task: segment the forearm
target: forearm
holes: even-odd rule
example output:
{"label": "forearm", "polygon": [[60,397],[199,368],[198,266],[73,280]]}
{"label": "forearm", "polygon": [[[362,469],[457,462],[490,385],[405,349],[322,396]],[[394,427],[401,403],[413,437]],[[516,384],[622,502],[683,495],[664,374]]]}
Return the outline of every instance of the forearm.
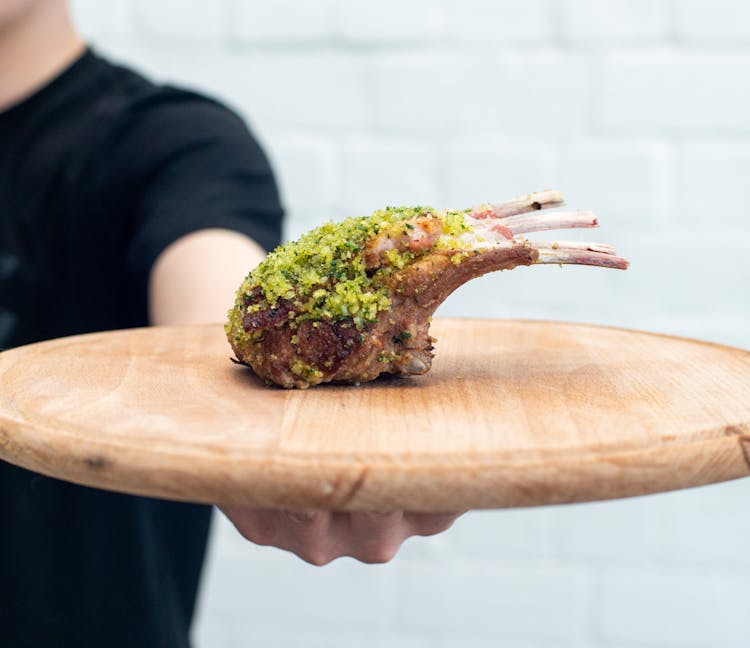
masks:
{"label": "forearm", "polygon": [[149,283],[149,318],[152,325],[184,325],[223,322],[229,309],[233,303],[235,292],[248,272],[264,258],[265,253],[259,245],[243,234],[223,229],[207,229],[192,233],[179,239],[163,251],[152,268]]}

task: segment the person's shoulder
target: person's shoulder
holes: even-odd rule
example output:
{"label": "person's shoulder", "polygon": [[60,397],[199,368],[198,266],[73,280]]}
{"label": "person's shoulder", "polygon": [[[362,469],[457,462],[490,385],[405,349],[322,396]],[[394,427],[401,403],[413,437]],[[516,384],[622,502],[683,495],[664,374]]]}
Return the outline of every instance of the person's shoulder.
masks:
{"label": "person's shoulder", "polygon": [[102,98],[98,106],[101,118],[119,121],[129,127],[160,127],[163,132],[176,132],[197,133],[209,131],[247,131],[248,127],[244,119],[223,101],[198,90],[151,79],[139,71],[127,66],[101,59],[102,64],[107,67],[105,86],[102,90]]}
{"label": "person's shoulder", "polygon": [[96,123],[100,125],[100,137],[91,139],[92,160],[97,161],[104,153],[111,162],[106,173],[114,174],[117,183],[150,175],[157,169],[176,160],[195,159],[197,164],[209,159],[223,159],[225,165],[232,164],[250,170],[267,173],[268,161],[263,149],[243,118],[234,110],[218,99],[196,90],[152,80],[132,68],[100,59],[103,73],[96,109]]}

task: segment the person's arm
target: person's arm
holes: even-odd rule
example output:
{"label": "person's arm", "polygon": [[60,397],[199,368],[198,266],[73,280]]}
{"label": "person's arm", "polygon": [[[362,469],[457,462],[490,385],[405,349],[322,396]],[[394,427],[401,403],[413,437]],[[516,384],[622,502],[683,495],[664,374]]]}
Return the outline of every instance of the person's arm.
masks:
{"label": "person's arm", "polygon": [[265,252],[255,241],[241,233],[224,229],[205,229],[183,236],[166,248],[157,259],[149,276],[149,320],[152,325],[183,325],[224,322],[234,302],[234,294],[245,275],[265,257]]}
{"label": "person's arm", "polygon": [[[256,544],[273,546],[290,551],[306,561],[320,566],[342,556],[351,556],[366,563],[381,563],[391,559],[405,539],[414,535],[432,535],[452,526],[457,514],[433,515],[401,512],[389,513],[334,513],[318,511],[301,513],[249,507],[222,507],[223,511],[243,536]],[[264,252],[260,246],[247,236],[229,230],[206,229],[183,236],[166,248],[157,258],[149,277],[149,302],[150,322],[155,325],[181,325],[223,322],[234,300],[234,293],[248,271],[264,258]]]}

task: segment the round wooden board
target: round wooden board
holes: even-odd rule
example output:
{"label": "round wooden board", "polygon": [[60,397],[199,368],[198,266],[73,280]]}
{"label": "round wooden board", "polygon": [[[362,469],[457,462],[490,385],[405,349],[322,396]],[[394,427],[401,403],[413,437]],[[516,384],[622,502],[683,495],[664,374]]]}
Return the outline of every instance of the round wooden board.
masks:
{"label": "round wooden board", "polygon": [[687,487],[746,476],[750,473],[750,352],[667,336],[585,325],[523,321],[441,319],[433,323],[437,352],[432,371],[421,377],[383,379],[359,386],[323,386],[300,392],[265,386],[249,369],[230,363],[231,352],[220,326],[136,329],[63,338],[0,353],[0,457],[23,467],[75,482],[135,494],[221,504],[232,503],[301,509],[438,511],[534,505],[613,498]]}

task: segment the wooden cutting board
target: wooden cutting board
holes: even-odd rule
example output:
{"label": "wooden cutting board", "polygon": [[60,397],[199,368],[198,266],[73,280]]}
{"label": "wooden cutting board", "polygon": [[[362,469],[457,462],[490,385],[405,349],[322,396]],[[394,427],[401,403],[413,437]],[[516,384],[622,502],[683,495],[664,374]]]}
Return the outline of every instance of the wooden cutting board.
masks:
{"label": "wooden cutting board", "polygon": [[383,379],[359,386],[323,386],[304,391],[287,391],[263,385],[247,368],[234,365],[221,327],[154,328],[85,335],[31,345],[0,354],[0,458],[73,482],[132,493],[213,503],[235,503],[292,508],[448,511],[475,508],[523,506],[613,498],[687,487],[746,476],[750,473],[750,352],[660,335],[584,325],[540,322],[443,319],[432,323],[438,351],[432,371],[421,377]]}

